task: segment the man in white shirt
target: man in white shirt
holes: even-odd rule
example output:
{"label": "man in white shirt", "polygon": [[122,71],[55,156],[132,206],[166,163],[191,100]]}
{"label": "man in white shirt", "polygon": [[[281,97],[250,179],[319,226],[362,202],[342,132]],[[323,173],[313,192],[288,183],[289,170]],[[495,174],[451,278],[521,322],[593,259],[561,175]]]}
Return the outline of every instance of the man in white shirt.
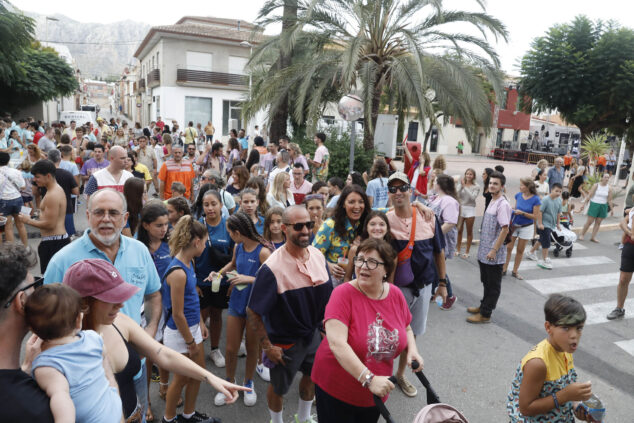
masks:
{"label": "man in white shirt", "polygon": [[313,184],[304,178],[304,169],[302,163],[295,163],[291,172],[292,178],[290,190],[294,197],[295,204],[302,204],[304,197],[311,192]]}
{"label": "man in white shirt", "polygon": [[289,152],[285,150],[281,151],[277,154],[277,166],[270,172],[268,180],[268,185],[267,190],[271,190],[270,189],[274,181],[275,176],[279,173],[282,172],[290,173],[291,167],[289,166],[290,158]]}
{"label": "man in white shirt", "polygon": [[109,151],[109,163],[108,167],[97,171],[92,174],[85,185],[84,192],[88,197],[93,194],[98,190],[105,188],[112,188],[119,192],[123,192],[123,187],[126,180],[133,177],[132,173],[125,169],[127,158],[127,153],[125,149],[119,146],[114,146]]}
{"label": "man in white shirt", "polygon": [[23,202],[20,191],[25,187],[25,182],[19,170],[7,166],[10,160],[10,155],[5,152],[0,152],[0,213],[7,218],[4,229],[6,242],[14,242],[13,222],[15,222],[21,242],[24,246],[28,246],[28,242],[26,229],[23,223],[17,218],[23,206]]}

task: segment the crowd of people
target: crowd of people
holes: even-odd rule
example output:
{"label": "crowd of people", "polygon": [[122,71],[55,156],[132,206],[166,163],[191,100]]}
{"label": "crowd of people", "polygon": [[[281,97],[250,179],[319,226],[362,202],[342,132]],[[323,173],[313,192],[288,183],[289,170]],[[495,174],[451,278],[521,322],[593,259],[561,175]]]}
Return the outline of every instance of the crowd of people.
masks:
{"label": "crowd of people", "polygon": [[[380,419],[372,395],[385,399],[397,385],[409,398],[418,395],[405,370],[419,371],[424,362],[415,340],[425,333],[430,305],[437,301],[444,311],[457,304],[445,262],[455,257],[470,258],[478,198],[482,195],[486,203],[476,256],[483,288],[482,301],[467,308],[469,324],[489,323],[496,307],[515,244],[518,248],[510,275],[520,280],[519,265],[530,240],[538,239],[527,258],[541,246],[540,268],[552,269],[548,253],[551,232],[573,222],[575,185],[590,216],[583,235],[594,221],[593,240],[613,197],[606,178],[589,190],[575,181],[585,173],[565,164],[558,158],[551,169],[539,162],[533,177],[523,178],[513,207],[506,197],[504,167],[486,168],[479,184],[476,170],[469,168],[459,177],[448,176],[445,158],[413,157],[404,146],[411,166],[406,174],[382,157],[376,157],[370,171],[349,173],[346,179],[330,175],[325,133],[314,134],[315,153],[311,156],[285,136],[270,141],[263,130],[250,139],[244,130],[232,130],[227,143],[216,140],[214,125],[169,126],[159,119],[148,127],[100,119],[98,126],[70,124],[44,129],[41,123],[16,124],[9,119],[0,125],[0,184],[5,241],[0,247],[1,299],[0,342],[2,398],[11,398],[1,421],[113,421],[218,422],[195,408],[201,381],[217,390],[213,403],[220,408],[241,401],[247,407],[257,404],[256,375],[267,385],[266,401],[272,423],[282,423],[283,403],[296,375],[301,373],[295,422],[371,422]],[[556,354],[569,354],[556,330],[561,326],[582,325],[585,318],[574,303],[564,310],[548,301],[549,344]],[[516,392],[514,413],[543,414],[555,408],[566,417],[575,410],[542,400],[537,376],[530,379],[531,389]],[[35,278],[29,271],[35,264],[35,253],[28,247],[25,224],[37,228],[42,235],[38,250],[41,277]],[[155,416],[148,394],[151,379],[159,382],[159,395],[165,402],[162,417]],[[77,233],[73,220],[79,202],[85,202],[88,229]],[[617,311],[622,309],[632,271],[624,265]],[[559,398],[559,402],[583,400],[589,390],[584,388]],[[23,363],[19,363],[20,344],[31,329]],[[239,357],[244,357],[244,380],[236,380]],[[631,236],[631,212],[622,227]],[[624,241],[624,253],[631,254],[631,239]],[[389,381],[396,358],[396,384]],[[14,243],[13,223],[22,243]],[[207,370],[205,349],[212,369]],[[315,398],[317,417],[311,412]]]}

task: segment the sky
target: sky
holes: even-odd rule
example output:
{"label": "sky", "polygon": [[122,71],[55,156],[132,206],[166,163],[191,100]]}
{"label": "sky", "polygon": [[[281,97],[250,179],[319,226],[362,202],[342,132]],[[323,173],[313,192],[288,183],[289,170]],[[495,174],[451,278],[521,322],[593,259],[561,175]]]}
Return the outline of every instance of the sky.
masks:
{"label": "sky", "polygon": [[[172,0],[109,0],[105,2],[97,2],[93,0],[10,0],[17,8],[27,11],[50,15],[62,14],[81,22],[109,23],[124,20],[138,21],[153,25],[173,24],[181,17],[187,15],[210,16],[254,21],[264,0],[186,0],[179,2]],[[577,15],[584,14],[593,19],[614,20],[625,26],[634,28],[634,4],[623,0],[534,0],[523,2],[516,0],[486,0],[487,12],[502,21],[509,31],[508,43],[502,42],[494,43],[501,60],[503,70],[512,75],[519,75],[518,64],[521,57],[528,50],[533,39],[544,34],[553,24],[570,22]],[[443,0],[447,9],[478,10],[475,0]],[[269,28],[265,33],[277,33],[279,28]]]}

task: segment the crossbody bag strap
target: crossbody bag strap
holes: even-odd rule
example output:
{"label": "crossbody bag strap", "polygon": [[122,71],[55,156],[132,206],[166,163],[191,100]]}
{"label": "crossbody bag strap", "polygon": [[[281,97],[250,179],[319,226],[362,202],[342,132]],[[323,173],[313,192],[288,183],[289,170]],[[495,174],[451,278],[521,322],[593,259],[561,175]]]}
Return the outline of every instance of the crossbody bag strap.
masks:
{"label": "crossbody bag strap", "polygon": [[415,237],[416,229],[416,218],[417,218],[416,214],[417,212],[415,207],[413,205],[412,210],[412,223],[410,237],[409,241],[405,248],[398,253],[398,261],[401,262],[410,258],[413,249]]}

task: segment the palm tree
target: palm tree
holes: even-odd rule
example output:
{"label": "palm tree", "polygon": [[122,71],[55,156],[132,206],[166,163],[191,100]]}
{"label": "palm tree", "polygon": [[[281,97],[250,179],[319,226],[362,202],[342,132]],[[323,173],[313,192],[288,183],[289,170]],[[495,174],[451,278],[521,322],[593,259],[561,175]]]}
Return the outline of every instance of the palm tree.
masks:
{"label": "palm tree", "polygon": [[587,136],[583,142],[581,148],[582,153],[582,157],[586,158],[589,160],[596,161],[598,157],[603,155],[608,151],[609,146],[606,142],[607,138],[606,135],[596,134]]}
{"label": "palm tree", "polygon": [[[282,98],[294,92],[291,100],[293,117],[298,121],[316,121],[325,105],[323,94],[334,89],[342,93],[356,90],[365,103],[364,147],[372,149],[374,128],[381,106],[381,96],[388,88],[399,96],[403,104],[416,109],[418,119],[430,118],[431,124],[437,124],[435,108],[461,120],[465,129],[475,137],[475,128],[490,121],[491,113],[487,95],[481,84],[482,76],[491,82],[496,92],[502,92],[498,57],[486,38],[487,34],[506,40],[507,31],[500,21],[485,13],[483,0],[474,0],[483,8],[482,12],[451,11],[443,9],[441,0],[297,0],[297,17],[292,28],[264,42],[255,50],[250,62],[251,68],[266,67],[273,57],[297,51],[302,45],[302,57],[294,57],[291,65],[279,71],[266,73],[266,80],[258,90],[253,90],[244,112],[247,116],[269,106],[269,115],[274,114]],[[468,25],[481,35],[454,30],[457,24]],[[269,16],[259,24],[268,24],[281,21],[282,17]]]}

